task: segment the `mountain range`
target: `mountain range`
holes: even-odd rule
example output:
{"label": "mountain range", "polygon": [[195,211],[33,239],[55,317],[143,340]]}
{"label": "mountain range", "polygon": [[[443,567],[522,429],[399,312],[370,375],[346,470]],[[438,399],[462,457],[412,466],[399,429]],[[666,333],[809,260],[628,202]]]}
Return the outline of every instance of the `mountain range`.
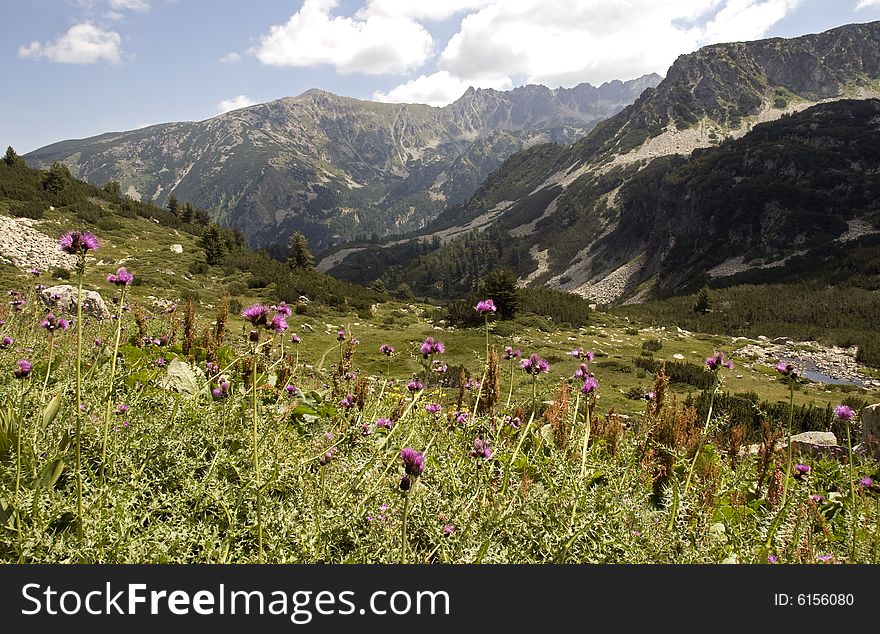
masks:
{"label": "mountain range", "polygon": [[584,83],[569,89],[529,85],[506,91],[471,88],[455,102],[442,108],[416,104],[378,103],[343,97],[319,90],[237,110],[204,121],[160,124],[142,129],[56,143],[31,152],[24,157],[32,167],[46,167],[56,160],[66,164],[73,175],[99,185],[116,179],[122,192],[136,199],[164,205],[171,195],[207,210],[216,222],[241,229],[252,247],[283,243],[294,229],[303,232],[317,252],[336,242],[369,235],[375,237],[421,229],[448,207],[465,201],[509,155],[535,144],[550,142],[568,144],[580,139],[599,122],[631,104],[645,89],[655,86],[662,79],[654,74],[633,80],[608,82],[597,87]]}
{"label": "mountain range", "polygon": [[[711,45],[677,59],[659,86],[645,90],[635,102],[570,146],[536,145],[512,156],[484,182],[471,199],[442,213],[420,236],[376,246],[348,245],[326,255],[319,266],[333,274],[364,282],[381,275],[387,283],[405,281],[423,292],[439,295],[462,294],[493,266],[507,264],[519,277],[520,284],[543,285],[575,292],[600,302],[629,301],[690,290],[708,281],[720,282],[751,272],[767,279],[841,241],[874,235],[880,228],[873,190],[880,165],[871,144],[877,144],[877,102],[870,99],[880,96],[880,22],[849,25],[811,36]],[[474,248],[483,255],[479,261],[461,257]]]}

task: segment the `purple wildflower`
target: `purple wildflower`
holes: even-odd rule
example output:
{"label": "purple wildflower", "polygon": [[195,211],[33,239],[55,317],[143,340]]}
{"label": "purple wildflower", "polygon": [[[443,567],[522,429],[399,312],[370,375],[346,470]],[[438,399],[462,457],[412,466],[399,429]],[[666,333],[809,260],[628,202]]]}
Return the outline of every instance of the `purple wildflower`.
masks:
{"label": "purple wildflower", "polygon": [[166,358],[162,357],[158,358],[154,360],[154,365],[155,365],[160,368],[164,368],[167,364]]}
{"label": "purple wildflower", "polygon": [[706,359],[706,365],[709,370],[714,371],[720,370],[721,366],[730,369],[734,368],[732,360],[726,359],[723,352],[718,351]]}
{"label": "purple wildflower", "polygon": [[516,429],[520,427],[522,422],[520,417],[512,417],[508,415],[503,419],[505,423]]}
{"label": "purple wildflower", "polygon": [[284,302],[282,302],[278,305],[274,305],[270,308],[275,311],[279,314],[286,316],[291,316],[293,311],[290,306],[289,306]]}
{"label": "purple wildflower", "polygon": [[107,282],[119,286],[128,286],[133,282],[134,276],[123,267],[120,267],[115,274],[112,273],[106,276]]}
{"label": "purple wildflower", "polygon": [[352,394],[347,394],[339,403],[340,407],[346,409],[350,409],[355,403],[355,396]]}
{"label": "purple wildflower", "polygon": [[241,316],[250,321],[253,326],[266,326],[268,323],[268,316],[270,311],[268,307],[262,304],[254,304],[242,310]]}
{"label": "purple wildflower", "polygon": [[599,386],[598,382],[595,377],[591,377],[593,376],[587,378],[581,388],[581,392],[585,395],[592,394]]}
{"label": "purple wildflower", "polygon": [[454,526],[449,524],[445,524],[443,527],[443,535],[447,537],[451,536],[455,531],[456,530]]}
{"label": "purple wildflower", "polygon": [[465,389],[469,391],[473,390],[478,389],[480,385],[480,381],[473,377],[468,379],[465,385]]}
{"label": "purple wildflower", "polygon": [[1,342],[0,340],[0,349],[7,349],[9,348],[13,345],[14,341],[11,337],[7,336],[4,336],[2,340]]}
{"label": "purple wildflower", "polygon": [[779,558],[775,555],[768,555],[767,559],[769,564],[776,564]]}
{"label": "purple wildflower", "polygon": [[43,272],[39,269],[37,268],[33,268],[29,270],[29,273],[35,277],[39,277],[42,273]]}
{"label": "purple wildflower", "polygon": [[421,381],[415,378],[410,380],[407,384],[407,388],[412,394],[420,390],[424,387]]}
{"label": "purple wildflower", "polygon": [[441,405],[434,403],[430,403],[425,406],[426,413],[427,412],[430,414],[434,415],[438,414],[441,410]]}
{"label": "purple wildflower", "polygon": [[30,361],[26,359],[20,359],[16,361],[18,367],[14,370],[14,374],[16,378],[24,378],[28,377],[32,370],[32,365]]}
{"label": "purple wildflower", "polygon": [[492,299],[486,299],[477,303],[475,309],[479,314],[484,315],[496,312],[497,309]]}
{"label": "purple wildflower", "polygon": [[550,367],[548,362],[534,353],[529,356],[529,358],[522,360],[520,364],[523,370],[532,375],[535,376],[543,372],[545,373],[549,372]]}
{"label": "purple wildflower", "polygon": [[461,424],[466,424],[469,420],[470,416],[469,412],[464,412],[456,411],[454,414],[456,423]]}
{"label": "purple wildflower", "polygon": [[474,441],[473,447],[470,452],[470,456],[474,458],[482,458],[489,461],[494,455],[493,451],[490,447],[488,441],[481,438],[476,438]]}
{"label": "purple wildflower", "polygon": [[568,353],[569,356],[572,356],[578,359],[586,359],[593,362],[594,356],[594,351],[585,351],[580,347]]}
{"label": "purple wildflower", "polygon": [[337,451],[336,447],[331,447],[323,454],[319,460],[319,464],[322,466],[325,466],[331,462],[333,458]]}
{"label": "purple wildflower", "polygon": [[813,469],[808,465],[799,463],[795,465],[794,469],[796,473],[796,477],[809,475]]}
{"label": "purple wildflower", "polygon": [[795,375],[795,369],[792,364],[781,361],[775,365],[775,369],[782,375],[787,377]]}
{"label": "purple wildflower", "polygon": [[824,563],[827,563],[833,559],[833,554],[827,554],[823,555],[820,555],[816,558],[820,561]]}
{"label": "purple wildflower", "polygon": [[417,477],[423,473],[425,466],[425,457],[418,451],[410,447],[407,447],[401,450],[400,456],[405,468],[406,474]]}
{"label": "purple wildflower", "polygon": [[439,374],[445,374],[448,370],[448,364],[442,363],[442,364],[435,360],[432,365],[432,372]]}
{"label": "purple wildflower", "polygon": [[278,333],[282,333],[288,329],[289,326],[282,313],[277,313],[273,318],[270,325],[271,329]]}
{"label": "purple wildflower", "polygon": [[573,378],[578,379],[586,379],[589,377],[593,376],[591,372],[589,372],[588,367],[585,363],[580,363],[573,376]]}
{"label": "purple wildflower", "polygon": [[522,352],[518,349],[514,349],[510,346],[505,346],[504,350],[503,359],[509,361],[521,357]]}
{"label": "purple wildflower", "polygon": [[346,336],[345,330],[341,329],[337,331],[337,340],[341,342],[345,340]]}
{"label": "purple wildflower", "polygon": [[68,231],[61,236],[58,241],[59,248],[70,255],[76,255],[83,254],[88,251],[96,251],[100,246],[100,242],[94,235],[86,231]]}
{"label": "purple wildflower", "polygon": [[53,313],[49,313],[40,323],[40,327],[46,330],[51,331],[59,330],[66,331],[70,325],[69,321],[62,317],[56,317]]}
{"label": "purple wildflower", "polygon": [[420,347],[420,351],[424,358],[426,358],[432,354],[440,354],[445,352],[445,345],[441,341],[432,339],[434,337],[427,337]]}
{"label": "purple wildflower", "polygon": [[394,427],[394,422],[388,418],[380,418],[376,420],[376,427],[382,429],[386,429],[390,430]]}
{"label": "purple wildflower", "polygon": [[818,505],[824,503],[825,499],[826,498],[822,495],[816,494],[810,494],[809,497],[810,501]]}
{"label": "purple wildflower", "polygon": [[284,387],[285,391],[289,397],[292,397],[297,395],[299,391],[297,387],[291,384],[289,384]]}
{"label": "purple wildflower", "polygon": [[867,489],[871,489],[874,485],[874,480],[870,477],[865,477],[861,478],[859,482],[861,486]]}
{"label": "purple wildflower", "polygon": [[394,347],[388,344],[382,344],[379,349],[380,353],[389,357],[393,355],[395,351]]}
{"label": "purple wildflower", "polygon": [[291,341],[295,344],[297,344],[301,343],[302,339],[301,338],[298,334],[294,333],[291,337]]}
{"label": "purple wildflower", "polygon": [[849,422],[853,417],[855,415],[855,411],[847,405],[839,405],[834,408],[834,412],[835,416],[839,421],[844,422]]}
{"label": "purple wildflower", "polygon": [[115,413],[118,415],[122,415],[126,413],[130,410],[130,408],[127,404],[123,403],[119,403],[116,408]]}

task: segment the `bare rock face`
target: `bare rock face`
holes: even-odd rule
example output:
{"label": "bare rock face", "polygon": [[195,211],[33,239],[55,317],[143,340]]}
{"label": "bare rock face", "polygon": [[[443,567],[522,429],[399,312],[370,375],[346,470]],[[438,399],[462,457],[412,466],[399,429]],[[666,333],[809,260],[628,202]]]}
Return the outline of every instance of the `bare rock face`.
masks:
{"label": "bare rock face", "polygon": [[[59,285],[44,289],[41,293],[40,297],[44,304],[54,310],[70,315],[75,315],[77,310],[77,287],[70,285]],[[84,315],[101,320],[110,318],[111,314],[99,292],[84,289],[82,310]]]}
{"label": "bare rock face", "polygon": [[170,252],[178,254],[183,253],[183,248],[181,244],[172,244],[170,247]]}

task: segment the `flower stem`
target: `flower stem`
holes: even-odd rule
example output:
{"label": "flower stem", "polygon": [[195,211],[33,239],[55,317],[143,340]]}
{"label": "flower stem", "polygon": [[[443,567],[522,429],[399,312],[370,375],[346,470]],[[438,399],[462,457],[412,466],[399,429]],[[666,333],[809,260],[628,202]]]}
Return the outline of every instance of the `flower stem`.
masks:
{"label": "flower stem", "polygon": [[258,347],[255,343],[253,350],[252,359],[252,426],[253,460],[255,480],[258,541],[258,562],[263,564],[263,535],[262,526],[261,503],[260,473],[258,447],[258,419],[257,396],[257,353]]}
{"label": "flower stem", "polygon": [[115,336],[113,352],[111,359],[111,364],[109,384],[105,409],[103,434],[100,477],[102,484],[105,480],[105,476],[107,449],[114,385],[118,351],[121,337],[122,315],[124,306],[126,287],[122,286],[117,315],[116,331]]}
{"label": "flower stem", "polygon": [[791,440],[792,432],[793,406],[794,377],[789,375],[788,379],[790,391],[788,424],[787,431],[787,462],[783,488],[782,505],[784,508],[787,498],[790,476],[792,465],[792,444]]}
{"label": "flower stem", "polygon": [[75,467],[77,502],[77,537],[81,544],[84,539],[82,488],[83,488],[81,466],[82,396],[82,295],[85,264],[85,254],[83,253],[80,258],[78,281],[77,310],[76,325],[77,329],[76,376],[75,401],[76,430],[75,437]]}
{"label": "flower stem", "polygon": [[856,563],[856,541],[858,514],[858,504],[855,492],[855,486],[853,476],[853,464],[850,426],[850,422],[846,421],[847,439],[848,461],[848,476],[850,484],[850,489],[852,506],[851,517],[852,527],[850,557],[850,563]]}
{"label": "flower stem", "polygon": [[404,500],[404,507],[401,534],[401,540],[400,563],[407,563],[408,550],[407,531],[407,524],[410,501],[410,496],[418,481],[416,477],[413,481],[412,488],[406,494]]}
{"label": "flower stem", "polygon": [[509,391],[506,403],[504,408],[509,408],[512,396],[514,376],[515,364],[514,360],[511,360],[510,383],[509,387]]}
{"label": "flower stem", "polygon": [[720,381],[718,375],[716,374],[713,386],[704,430],[697,445],[696,451],[688,473],[683,491],[683,496],[687,495],[692,477],[698,460],[702,451],[703,446],[703,442],[708,433],[713,411],[715,397],[720,385]]}

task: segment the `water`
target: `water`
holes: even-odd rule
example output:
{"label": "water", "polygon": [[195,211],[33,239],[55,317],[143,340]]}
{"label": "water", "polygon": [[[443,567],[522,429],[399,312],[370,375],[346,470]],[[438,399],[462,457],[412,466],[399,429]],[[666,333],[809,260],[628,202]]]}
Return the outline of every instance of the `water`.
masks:
{"label": "water", "polygon": [[783,362],[792,364],[803,369],[798,372],[799,376],[811,381],[827,384],[840,385],[854,385],[860,387],[865,387],[863,382],[859,380],[855,380],[834,378],[819,371],[815,363],[807,359],[789,358],[782,358]]}

